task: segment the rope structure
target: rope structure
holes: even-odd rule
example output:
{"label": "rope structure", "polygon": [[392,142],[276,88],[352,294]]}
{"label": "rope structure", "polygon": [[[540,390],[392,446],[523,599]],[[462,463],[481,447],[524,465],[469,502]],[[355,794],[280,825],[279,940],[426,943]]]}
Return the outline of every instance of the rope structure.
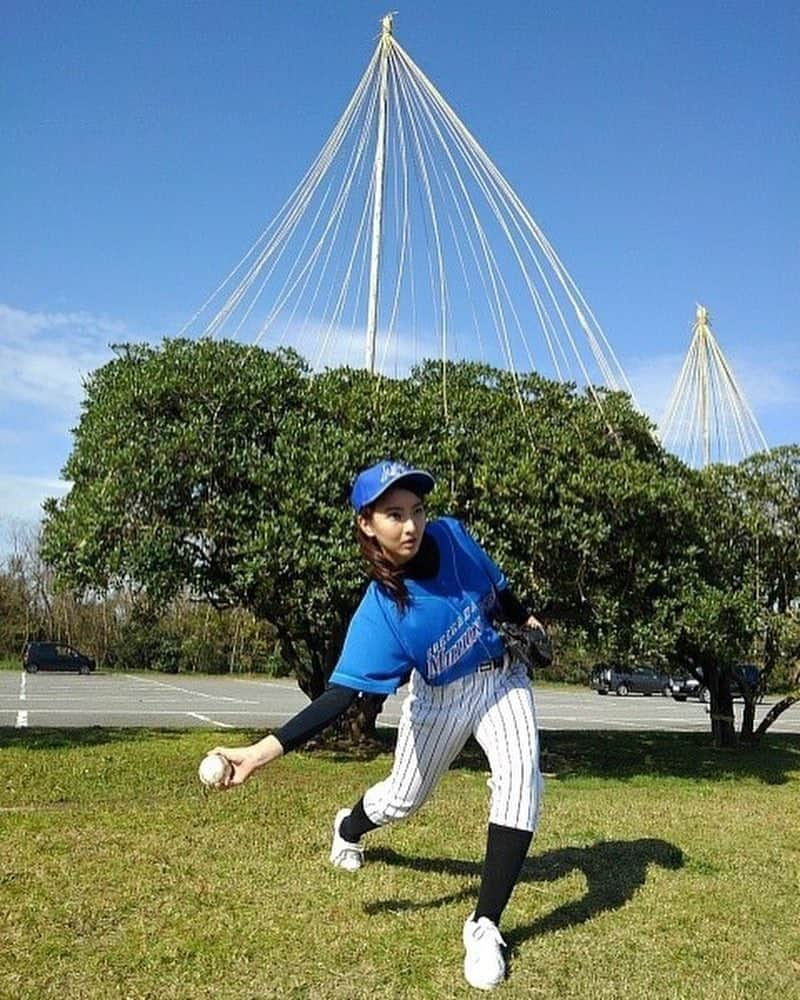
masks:
{"label": "rope structure", "polygon": [[[391,15],[386,15],[377,47],[343,114],[312,165],[273,220],[178,335],[240,338],[257,345],[295,347],[316,369],[338,365],[365,366],[385,375],[403,377],[412,365],[424,359],[466,359],[482,361],[518,374],[527,370],[589,388],[600,385],[633,393],[619,362],[594,315],[555,250],[512,188],[427,76],[393,37]],[[366,326],[372,326],[372,343],[364,346]]]}
{"label": "rope structure", "polygon": [[668,402],[660,427],[660,435],[663,445],[694,467],[704,467],[717,462],[734,464],[753,452],[770,450],[767,442],[711,329],[708,311],[704,306],[698,304],[689,350]]}

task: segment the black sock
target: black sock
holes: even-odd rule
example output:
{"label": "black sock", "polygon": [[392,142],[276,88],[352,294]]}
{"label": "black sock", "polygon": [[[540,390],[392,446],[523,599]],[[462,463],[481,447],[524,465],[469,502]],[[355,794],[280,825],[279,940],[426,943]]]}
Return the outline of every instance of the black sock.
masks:
{"label": "black sock", "polygon": [[486,852],[478,901],[473,920],[485,915],[497,926],[518,878],[533,835],[530,831],[517,829],[490,823],[488,828]]}
{"label": "black sock", "polygon": [[378,824],[373,823],[367,816],[364,810],[363,801],[363,797],[352,809],[350,815],[345,818],[340,825],[339,832],[342,838],[350,843],[357,843],[365,833],[377,828]]}

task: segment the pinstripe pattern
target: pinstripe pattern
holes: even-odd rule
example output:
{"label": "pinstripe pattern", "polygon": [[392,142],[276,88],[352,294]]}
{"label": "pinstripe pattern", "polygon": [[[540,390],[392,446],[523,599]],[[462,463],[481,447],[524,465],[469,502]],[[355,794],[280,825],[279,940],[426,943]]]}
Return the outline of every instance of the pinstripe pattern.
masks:
{"label": "pinstripe pattern", "polygon": [[537,825],[542,786],[538,764],[539,752],[533,695],[524,668],[517,665],[509,671],[500,671],[493,691],[484,693],[484,709],[476,727],[475,736],[488,758],[491,771],[490,787],[492,791],[490,822],[506,826],[533,831]]}
{"label": "pinstripe pattern", "polygon": [[371,787],[364,795],[365,812],[372,822],[381,825],[407,817],[425,802],[470,736],[474,735],[486,754],[491,770],[491,800],[490,821],[499,825],[534,831],[537,825],[542,786],[538,763],[538,739],[533,694],[524,668],[517,663],[507,668],[475,673],[440,687],[428,686],[417,674],[412,675],[411,688],[402,710],[392,771],[388,778]]}

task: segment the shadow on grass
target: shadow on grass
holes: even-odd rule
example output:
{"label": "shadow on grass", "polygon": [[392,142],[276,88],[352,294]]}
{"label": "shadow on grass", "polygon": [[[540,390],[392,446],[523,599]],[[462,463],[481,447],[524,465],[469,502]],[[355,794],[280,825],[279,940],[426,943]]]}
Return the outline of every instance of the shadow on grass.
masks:
{"label": "shadow on grass", "polygon": [[[655,864],[672,871],[684,866],[683,852],[674,845],[660,839],[642,838],[631,841],[605,841],[586,847],[568,847],[550,851],[526,860],[518,884],[555,882],[575,871],[582,872],[586,881],[586,892],[581,898],[567,903],[527,924],[515,927],[506,934],[508,944],[513,949],[529,938],[584,923],[603,912],[618,909],[625,905],[645,883],[649,866]],[[406,867],[418,872],[431,872],[480,879],[483,863],[442,858],[409,858],[385,847],[370,851],[370,861],[381,861],[388,865]],[[473,884],[455,893],[425,902],[405,900],[378,901],[364,905],[367,913],[392,912],[433,908],[455,902],[474,902],[477,886]]]}
{"label": "shadow on grass", "polygon": [[[541,765],[545,774],[559,779],[596,778],[627,780],[642,776],[669,777],[703,780],[726,780],[749,777],[774,785],[783,784],[800,773],[800,734],[771,734],[755,747],[742,746],[732,750],[717,750],[711,744],[709,734],[659,731],[571,730],[546,730],[541,732]],[[395,731],[381,729],[371,743],[355,747],[330,741],[319,744],[319,751],[341,761],[370,760],[383,753],[391,753],[394,747]],[[489,767],[478,742],[470,740],[455,761],[452,768],[485,772]]]}
{"label": "shadow on grass", "polygon": [[180,738],[186,735],[186,730],[144,728],[110,727],[95,726],[76,728],[22,728],[0,727],[0,749],[23,748],[27,750],[39,750],[50,751],[75,748],[89,748],[102,745],[144,742],[156,738]]}
{"label": "shadow on grass", "polygon": [[543,771],[564,779],[583,776],[628,780],[640,776],[673,777],[704,780],[728,780],[738,778],[754,778],[770,785],[785,784],[794,775],[800,774],[800,734],[775,734],[767,737],[757,746],[742,745],[732,750],[719,750],[712,747],[709,734],[651,731],[636,732],[600,731],[546,731],[541,734]]}
{"label": "shadow on grass", "polygon": [[[542,769],[548,776],[563,780],[590,778],[629,780],[643,776],[709,780],[727,780],[750,777],[772,785],[784,784],[800,773],[800,734],[769,734],[758,746],[722,751],[714,749],[707,734],[652,731],[572,730],[546,730],[541,733]],[[33,750],[49,750],[143,741],[156,737],[178,738],[193,730],[93,726],[61,729],[0,727],[0,748],[22,747]],[[365,762],[393,752],[396,734],[393,729],[379,729],[374,739],[364,744],[355,745],[336,740],[314,741],[302,750],[344,763]],[[485,772],[489,767],[482,750],[474,740],[470,740],[454,762],[453,769]],[[236,744],[259,740],[266,731],[242,729],[235,734]]]}

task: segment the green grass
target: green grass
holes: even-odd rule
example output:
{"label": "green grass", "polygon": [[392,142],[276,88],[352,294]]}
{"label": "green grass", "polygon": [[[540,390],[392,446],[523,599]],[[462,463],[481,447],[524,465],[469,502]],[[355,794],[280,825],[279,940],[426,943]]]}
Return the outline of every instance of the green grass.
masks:
{"label": "green grass", "polygon": [[[480,872],[488,794],[483,760],[470,745],[428,805],[414,818],[370,836],[367,867],[354,876],[328,866],[329,825],[336,808],[354,801],[366,785],[384,776],[391,760],[384,746],[356,754],[334,749],[288,756],[234,793],[206,794],[196,780],[196,763],[218,734],[96,729],[57,731],[0,729],[3,776],[0,782],[0,927],[0,997],[195,1000],[454,998],[478,996],[462,982],[461,924],[473,905]],[[540,829],[503,925],[509,948],[509,977],[497,997],[622,1000],[736,1000],[798,996],[800,971],[800,738],[772,736],[761,749],[722,754],[706,748],[707,737],[684,734],[544,733],[544,765],[549,777]]]}

